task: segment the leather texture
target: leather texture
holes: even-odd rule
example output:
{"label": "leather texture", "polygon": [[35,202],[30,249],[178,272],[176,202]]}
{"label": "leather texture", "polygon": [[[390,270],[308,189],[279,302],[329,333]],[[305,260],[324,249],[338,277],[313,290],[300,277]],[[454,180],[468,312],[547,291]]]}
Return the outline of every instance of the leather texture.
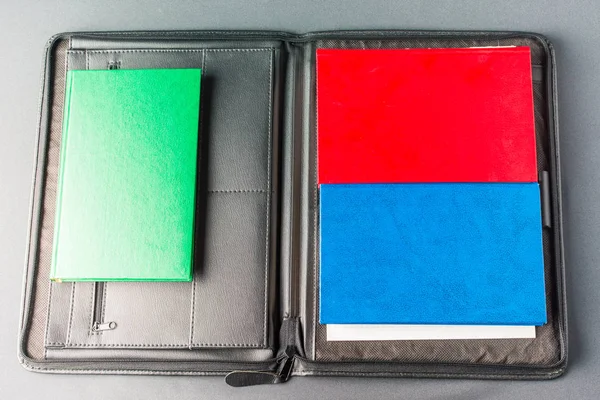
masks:
{"label": "leather texture", "polygon": [[414,184],[320,184],[320,324],[422,324],[477,325],[541,325],[546,323],[545,294],[542,249],[540,193],[538,183],[442,183]]}
{"label": "leather texture", "polygon": [[[34,185],[20,343],[20,359],[27,369],[43,372],[140,374],[224,374],[233,370],[254,371],[275,371],[282,366],[283,347],[295,344],[296,352],[292,375],[313,375],[461,377],[519,379],[556,377],[564,371],[566,359],[566,327],[558,155],[554,56],[552,48],[543,37],[525,33],[497,32],[341,31],[296,35],[279,32],[190,32],[131,32],[64,34],[52,38],[46,50],[39,131],[40,135]],[[552,227],[544,230],[545,269],[550,323],[538,329],[538,338],[532,342],[448,341],[431,343],[363,342],[350,346],[324,342],[323,331],[314,318],[318,313],[318,193],[316,186],[315,48],[378,48],[499,46],[522,45],[530,47],[539,83],[534,85],[537,145],[538,169],[549,171],[552,203]],[[147,347],[111,348],[118,340],[88,337],[97,292],[107,295],[104,317],[122,312],[114,304],[131,301],[129,295],[112,296],[110,282],[104,292],[94,287],[48,284],[48,250],[52,242],[52,223],[56,170],[60,137],[64,69],[101,69],[132,66],[179,67],[202,67],[205,49],[217,49],[210,56],[221,57],[213,72],[221,66],[244,88],[267,79],[260,72],[270,50],[252,51],[248,49],[273,49],[271,164],[261,164],[273,178],[269,187],[254,187],[266,191],[246,204],[248,222],[258,217],[257,204],[266,200],[271,215],[268,236],[269,271],[267,277],[261,264],[260,275],[268,283],[258,286],[259,266],[226,266],[222,273],[229,279],[237,269],[235,279],[214,283],[214,296],[198,307],[225,310],[200,335],[240,339],[232,330],[241,330],[248,342],[263,334],[265,320],[269,347],[151,348]],[[201,160],[206,164],[200,171],[213,171],[200,179],[205,190],[229,189],[229,183],[259,184],[264,180],[253,169],[253,161],[246,156],[246,149],[264,152],[254,141],[258,137],[243,129],[255,127],[260,118],[237,105],[249,103],[225,87],[228,94],[220,106],[235,110],[233,121],[225,121],[229,128],[213,126],[205,117],[202,133],[215,129],[244,137],[243,142],[224,136],[219,149],[210,151],[210,143],[203,143]],[[247,254],[252,261],[264,243],[227,243],[233,254],[214,254],[217,260],[237,259],[239,250],[252,247]],[[284,316],[294,317],[299,331],[278,344],[276,333]],[[90,346],[68,348],[50,345],[51,341],[66,342],[70,319],[72,339],[92,340]],[[192,318],[192,296],[173,320],[177,331]],[[160,327],[153,327],[142,340],[150,344],[163,337]],[[156,310],[145,305],[139,311],[147,312],[146,321],[136,314],[132,320],[140,328],[146,327],[148,316]],[[263,302],[267,296],[266,317],[244,313]],[[254,291],[250,308],[242,301],[231,297]],[[267,88],[247,95],[258,102],[267,94]],[[173,303],[182,302],[193,289],[190,284],[181,297],[173,296]],[[149,319],[165,329],[164,315]],[[239,227],[227,223],[227,230],[214,235],[230,234]],[[163,294],[160,290],[143,295],[158,299]],[[197,214],[202,216],[209,204],[211,196],[206,196],[206,203]],[[234,165],[211,165],[217,158]],[[279,163],[279,127],[283,153]],[[204,257],[204,248],[197,248],[197,257]],[[231,316],[242,317],[231,327]],[[181,341],[182,335],[174,334],[173,341]],[[229,146],[244,146],[229,152]],[[234,201],[222,207],[236,207]],[[277,196],[283,195],[280,209]],[[76,323],[87,330],[79,332]],[[279,261],[275,272],[275,255]],[[278,76],[286,75],[285,83]],[[110,346],[96,346],[105,342]]]}
{"label": "leather texture", "polygon": [[[277,131],[272,122],[274,92],[279,90],[276,74],[279,51],[277,43],[269,42],[258,48],[245,43],[240,47],[165,49],[77,49],[67,51],[67,65],[69,69],[106,69],[111,66],[123,69],[158,68],[203,68],[202,89],[197,218],[194,281],[190,282],[146,282],[142,285],[125,282],[106,282],[100,297],[96,295],[96,287],[93,283],[53,284],[45,346],[53,349],[52,358],[71,357],[76,353],[60,353],[59,349],[156,349],[227,348],[268,349],[273,347],[272,311],[274,307],[272,296],[268,296],[274,275],[270,246],[272,194],[276,187],[271,178],[274,155],[273,141]],[[116,329],[94,332],[90,329],[95,319],[116,324]],[[254,352],[250,354],[262,354],[263,360],[272,357],[272,351]],[[239,349],[234,357],[243,358]],[[202,352],[192,359],[202,359]],[[223,357],[228,358],[227,351],[222,351]]]}

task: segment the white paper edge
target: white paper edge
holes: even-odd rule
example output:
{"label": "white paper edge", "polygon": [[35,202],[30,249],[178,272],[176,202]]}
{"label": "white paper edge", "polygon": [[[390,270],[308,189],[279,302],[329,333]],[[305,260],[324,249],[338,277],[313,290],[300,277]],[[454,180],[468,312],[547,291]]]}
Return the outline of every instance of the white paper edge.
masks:
{"label": "white paper edge", "polygon": [[373,324],[327,324],[326,329],[328,341],[374,341],[397,340],[432,340],[455,339],[488,339],[535,338],[535,326],[468,325],[415,325]]}

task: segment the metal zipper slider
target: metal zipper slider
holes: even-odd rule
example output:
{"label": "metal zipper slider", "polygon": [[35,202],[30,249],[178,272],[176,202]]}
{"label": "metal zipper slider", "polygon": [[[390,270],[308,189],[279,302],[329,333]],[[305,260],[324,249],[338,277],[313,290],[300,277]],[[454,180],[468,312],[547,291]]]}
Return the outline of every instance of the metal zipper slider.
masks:
{"label": "metal zipper slider", "polygon": [[273,384],[286,382],[289,378],[291,373],[295,357],[294,356],[294,346],[288,346],[284,352],[285,356],[279,362],[277,371],[233,371],[226,375],[225,380],[228,385],[235,387],[241,387],[258,385],[263,384]]}
{"label": "metal zipper slider", "polygon": [[281,362],[277,372],[277,381],[274,383],[281,383],[285,382],[289,379],[292,369],[295,357],[295,350],[293,346],[287,346],[284,353],[286,357]]}
{"label": "metal zipper slider", "polygon": [[95,322],[92,326],[92,331],[96,332],[99,331],[114,330],[117,326],[116,322],[112,321],[111,322],[105,323]]}

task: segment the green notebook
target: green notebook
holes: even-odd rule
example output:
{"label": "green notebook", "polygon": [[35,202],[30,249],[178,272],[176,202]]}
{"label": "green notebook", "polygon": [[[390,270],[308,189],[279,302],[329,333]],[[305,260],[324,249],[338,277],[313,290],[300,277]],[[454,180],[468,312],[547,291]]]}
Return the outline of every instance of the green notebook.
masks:
{"label": "green notebook", "polygon": [[201,69],[155,69],[151,70],[94,70],[68,71],[67,78],[62,143],[58,187],[51,280],[63,281],[191,281],[192,267]]}

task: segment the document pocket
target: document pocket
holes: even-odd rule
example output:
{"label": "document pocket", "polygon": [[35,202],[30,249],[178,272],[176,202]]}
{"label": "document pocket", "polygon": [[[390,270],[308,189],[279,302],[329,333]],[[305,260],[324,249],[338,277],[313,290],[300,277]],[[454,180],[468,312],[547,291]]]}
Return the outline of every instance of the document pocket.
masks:
{"label": "document pocket", "polygon": [[[202,68],[203,74],[199,133],[200,142],[197,193],[193,282],[50,282],[45,343],[51,357],[61,358],[59,349],[125,349],[146,348],[169,349],[222,348],[268,348],[273,346],[272,324],[273,300],[268,297],[274,277],[272,267],[273,207],[275,203],[272,175],[276,141],[272,120],[275,62],[279,51],[271,46],[245,48],[127,49],[85,51],[75,50],[67,52],[66,66],[70,69],[127,68]],[[52,215],[46,215],[46,221],[53,223]],[[59,148],[60,136],[53,143]]]}

